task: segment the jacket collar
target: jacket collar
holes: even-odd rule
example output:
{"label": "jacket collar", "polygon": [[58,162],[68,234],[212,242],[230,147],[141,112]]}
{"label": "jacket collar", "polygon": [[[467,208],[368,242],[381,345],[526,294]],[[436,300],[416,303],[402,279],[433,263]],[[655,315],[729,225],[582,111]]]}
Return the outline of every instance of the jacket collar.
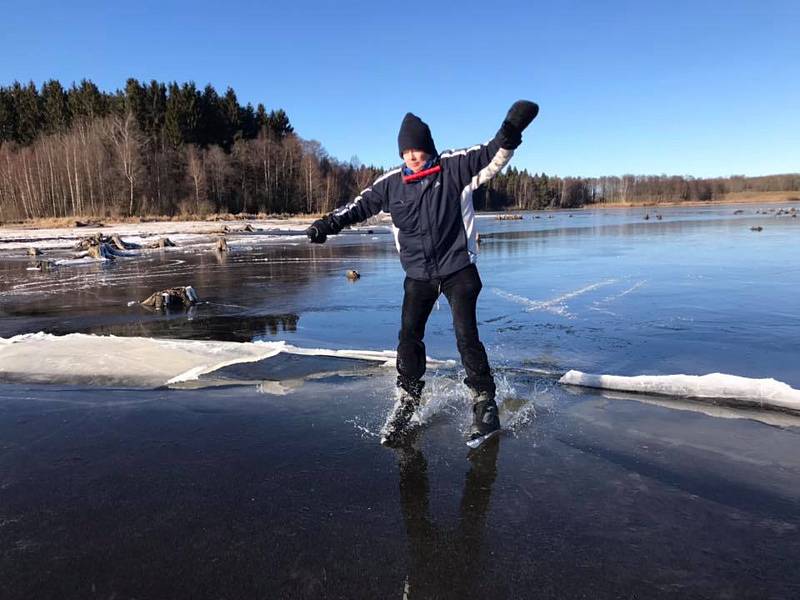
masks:
{"label": "jacket collar", "polygon": [[411,183],[423,179],[429,175],[440,172],[442,167],[439,163],[438,155],[428,160],[420,171],[414,172],[406,166],[402,167],[403,183]]}

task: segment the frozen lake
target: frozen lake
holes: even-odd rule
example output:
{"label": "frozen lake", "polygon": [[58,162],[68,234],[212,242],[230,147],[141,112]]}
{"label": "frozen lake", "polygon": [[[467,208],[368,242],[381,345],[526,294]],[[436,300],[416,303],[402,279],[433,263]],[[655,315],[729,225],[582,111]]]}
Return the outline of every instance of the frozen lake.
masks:
{"label": "frozen lake", "polygon": [[[469,458],[461,439],[469,413],[457,368],[442,366],[430,369],[428,424],[412,450],[392,451],[379,447],[375,435],[392,401],[392,368],[348,358],[284,354],[206,374],[177,390],[91,386],[64,367],[51,385],[15,376],[0,383],[0,589],[2,598],[112,596],[119,598],[278,597],[430,597],[565,598],[785,598],[800,595],[800,578],[793,563],[800,549],[800,418],[787,413],[690,400],[559,387],[557,378],[569,369],[619,375],[726,374],[778,380],[800,389],[800,218],[777,212],[793,204],[528,212],[520,222],[480,217],[482,294],[477,308],[482,337],[500,381],[509,434]],[[0,255],[0,339],[38,332],[226,342],[286,342],[295,348],[372,351],[394,350],[404,278],[389,232],[378,227],[345,233],[323,246],[256,235],[230,236],[232,252],[220,255],[201,244],[99,264],[63,265],[49,271],[30,271],[31,259]],[[118,355],[93,355],[77,343],[75,361],[109,371],[169,369],[173,356],[132,340]],[[203,302],[187,312],[153,313],[131,302],[173,285],[193,285]],[[427,353],[438,360],[458,359],[445,298],[427,324]],[[34,375],[52,360],[43,337],[28,370]],[[355,283],[344,278],[348,268],[362,273]]]}
{"label": "frozen lake", "polygon": [[[800,387],[796,358],[800,355],[800,262],[800,218],[755,213],[782,206],[748,205],[741,206],[579,211],[527,215],[523,221],[495,221],[491,217],[479,219],[482,241],[479,267],[485,288],[478,304],[482,336],[495,365],[624,374],[729,373],[750,377],[771,377]],[[377,228],[375,235],[348,233],[321,247],[312,247],[293,237],[288,244],[258,243],[258,237],[242,237],[227,256],[201,249],[147,254],[145,258],[117,260],[115,264],[62,267],[51,273],[28,272],[29,260],[0,261],[0,337],[43,330],[56,333],[78,332],[241,341],[281,339],[300,346],[377,349],[394,348],[399,319],[403,275],[389,234]],[[142,299],[156,289],[191,283],[206,302],[188,314],[155,315],[127,302]],[[430,319],[426,339],[430,356],[457,359],[445,298]],[[356,284],[346,280],[343,273],[353,267],[363,275]]]}

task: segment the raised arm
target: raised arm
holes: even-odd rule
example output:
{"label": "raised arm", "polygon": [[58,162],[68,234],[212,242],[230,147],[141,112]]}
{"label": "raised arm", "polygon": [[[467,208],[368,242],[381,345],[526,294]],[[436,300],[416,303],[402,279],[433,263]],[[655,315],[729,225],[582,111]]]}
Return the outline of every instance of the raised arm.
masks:
{"label": "raised arm", "polygon": [[472,183],[477,187],[497,174],[509,161],[514,151],[522,142],[522,132],[536,117],[539,109],[537,104],[524,100],[519,100],[512,105],[495,137],[489,143],[477,145],[467,149],[443,153],[441,157],[443,161],[454,163],[461,181],[465,186]]}
{"label": "raised arm", "polygon": [[324,243],[328,235],[338,234],[344,227],[364,221],[384,209],[386,193],[386,178],[397,171],[391,171],[378,178],[372,185],[361,192],[353,201],[333,211],[321,219],[317,220],[306,230],[306,234],[312,243]]}

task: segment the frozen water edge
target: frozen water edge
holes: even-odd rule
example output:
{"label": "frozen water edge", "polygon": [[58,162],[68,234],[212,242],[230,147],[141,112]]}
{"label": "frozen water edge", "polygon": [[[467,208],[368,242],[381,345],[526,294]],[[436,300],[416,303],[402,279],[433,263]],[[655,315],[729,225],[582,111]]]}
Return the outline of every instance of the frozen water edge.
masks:
{"label": "frozen water edge", "polygon": [[570,370],[560,379],[558,383],[587,387],[628,392],[635,392],[687,398],[710,399],[724,399],[730,401],[738,401],[745,404],[800,412],[800,391],[772,378],[755,379],[720,373],[714,373],[701,376],[685,375],[645,375],[629,377],[624,376],[591,374]]}
{"label": "frozen water edge", "polygon": [[[306,239],[305,230],[313,219],[304,216],[285,220],[277,219],[261,219],[229,221],[196,221],[174,222],[170,221],[137,223],[109,224],[101,228],[94,227],[76,228],[44,228],[0,227],[0,254],[19,254],[31,247],[41,250],[69,250],[82,238],[100,233],[106,235],[116,234],[128,242],[144,245],[156,238],[167,236],[180,246],[187,246],[212,243],[219,235],[226,235],[234,245],[251,244],[284,243]],[[388,232],[388,227],[382,224],[370,226],[355,226],[350,233],[360,235],[377,231]],[[247,223],[256,229],[255,235],[242,230]],[[223,225],[230,228],[227,232],[222,230]]]}
{"label": "frozen water edge", "polygon": [[[306,356],[324,356],[371,361],[382,366],[391,367],[395,366],[396,352],[388,350],[377,351],[349,349],[300,348],[281,341],[267,342],[232,342],[105,336],[82,334],[71,334],[60,336],[40,332],[0,339],[0,381],[12,382],[77,383],[100,386],[119,385],[129,387],[152,388],[195,380],[202,376],[232,365],[260,361],[282,353]],[[450,365],[453,361],[440,361],[428,358],[431,367]]]}

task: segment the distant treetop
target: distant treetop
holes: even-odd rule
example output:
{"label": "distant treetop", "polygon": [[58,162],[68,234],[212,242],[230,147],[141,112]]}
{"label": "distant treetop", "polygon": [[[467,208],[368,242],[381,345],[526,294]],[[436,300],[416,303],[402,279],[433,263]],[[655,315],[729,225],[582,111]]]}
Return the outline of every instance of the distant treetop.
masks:
{"label": "distant treetop", "polygon": [[0,142],[14,142],[21,145],[31,144],[40,134],[66,133],[77,121],[88,121],[113,115],[132,113],[141,132],[150,139],[162,139],[174,147],[189,143],[205,147],[216,145],[229,150],[237,139],[255,139],[263,129],[272,139],[280,140],[294,131],[283,109],[267,111],[262,103],[255,110],[251,104],[241,106],[234,90],[229,87],[221,97],[210,83],[201,91],[191,82],[167,84],[153,80],[146,84],[130,77],[122,90],[110,93],[100,91],[94,83],[86,79],[65,89],[58,80],[49,80],[38,89],[32,81],[25,85],[16,81],[5,87],[0,87]]}

